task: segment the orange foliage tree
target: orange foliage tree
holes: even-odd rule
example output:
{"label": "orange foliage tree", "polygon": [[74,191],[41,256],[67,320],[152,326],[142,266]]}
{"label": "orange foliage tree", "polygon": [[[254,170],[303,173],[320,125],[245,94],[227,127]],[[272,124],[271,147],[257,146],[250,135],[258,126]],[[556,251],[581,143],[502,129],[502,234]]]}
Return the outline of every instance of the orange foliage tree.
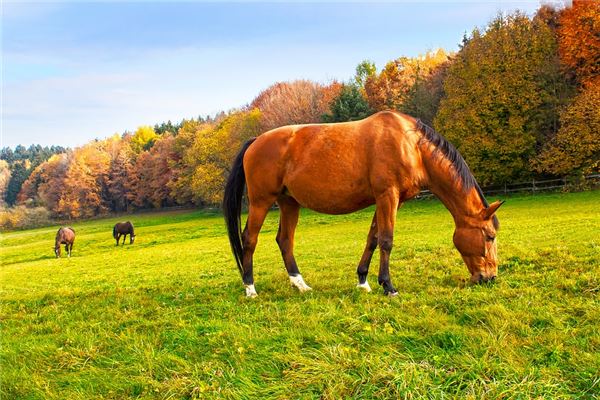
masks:
{"label": "orange foliage tree", "polygon": [[173,177],[173,172],[170,166],[171,162],[177,157],[174,150],[175,138],[170,134],[164,134],[160,139],[156,141],[150,150],[142,152],[138,157],[135,164],[131,178],[129,198],[133,201],[136,206],[143,207],[152,207],[157,208],[171,206],[175,204],[175,200],[172,195],[169,185]]}
{"label": "orange foliage tree", "polygon": [[590,84],[595,80],[595,84],[600,84],[598,78],[600,74],[600,2],[595,0],[573,0],[572,6],[565,9],[560,13],[558,33],[558,43],[561,62],[575,73],[578,81],[584,86]]}
{"label": "orange foliage tree", "polygon": [[376,111],[394,109],[411,114],[424,120],[429,123],[435,114],[442,91],[440,81],[440,77],[445,69],[448,62],[448,55],[442,48],[434,52],[429,52],[424,55],[415,58],[401,57],[394,61],[389,62],[379,74],[370,73],[365,79],[364,89],[369,106]]}
{"label": "orange foliage tree", "polygon": [[292,124],[313,123],[320,122],[324,114],[328,113],[330,104],[338,95],[342,87],[341,83],[335,82],[329,85],[324,85],[306,80],[296,80],[298,81],[276,83],[259,94],[252,102],[249,107],[251,109],[258,108],[262,113],[260,124],[261,130],[265,131],[282,126]]}
{"label": "orange foliage tree", "polygon": [[35,168],[23,185],[17,199],[19,204],[30,203],[44,207],[56,214],[59,202],[63,195],[64,183],[72,156],[71,152],[53,155],[46,161]]}
{"label": "orange foliage tree", "polygon": [[71,218],[84,218],[94,216],[106,212],[109,206],[106,200],[107,181],[110,163],[110,158],[105,148],[106,142],[98,141],[86,145],[73,151],[72,159],[68,167],[63,183],[63,190],[55,211],[59,216]]}

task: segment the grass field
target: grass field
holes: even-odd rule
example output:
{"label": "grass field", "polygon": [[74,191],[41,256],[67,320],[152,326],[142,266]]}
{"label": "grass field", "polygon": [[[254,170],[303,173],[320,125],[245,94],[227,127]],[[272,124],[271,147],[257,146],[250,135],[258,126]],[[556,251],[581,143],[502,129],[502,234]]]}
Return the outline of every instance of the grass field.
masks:
{"label": "grass field", "polygon": [[600,191],[582,193],[511,197],[499,212],[499,279],[494,285],[470,286],[467,269],[452,245],[453,222],[449,213],[436,201],[408,202],[399,212],[391,264],[392,279],[400,294],[395,298],[384,297],[377,283],[378,257],[374,257],[369,279],[373,293],[356,291],[356,265],[362,252],[373,209],[346,216],[326,216],[303,210],[297,234],[296,256],[301,272],[314,291],[302,294],[291,288],[274,239],[277,229],[277,211],[271,212],[262,230],[255,258],[256,299],[245,299],[241,280],[231,256],[221,215],[198,212],[177,212],[133,215],[129,218],[136,224],[136,244],[115,248],[111,233],[115,218],[73,224],[77,234],[72,258],[54,259],[52,248],[56,227],[2,234],[1,276],[1,399],[191,398],[290,399],[447,398],[527,399],[596,398],[600,396]]}

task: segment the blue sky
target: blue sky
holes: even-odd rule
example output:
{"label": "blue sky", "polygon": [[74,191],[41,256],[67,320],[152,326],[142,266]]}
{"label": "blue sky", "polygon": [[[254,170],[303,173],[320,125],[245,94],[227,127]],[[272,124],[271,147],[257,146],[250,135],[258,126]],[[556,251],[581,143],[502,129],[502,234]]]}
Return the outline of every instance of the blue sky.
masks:
{"label": "blue sky", "polygon": [[349,79],[360,60],[371,59],[380,68],[388,61],[401,56],[414,56],[439,47],[455,52],[464,33],[485,25],[500,11],[521,10],[531,15],[541,4],[536,0],[511,1],[344,3],[292,3],[114,2],[2,2],[2,147],[31,144],[77,146],[91,140],[169,120],[176,121],[242,106],[248,103],[262,90],[277,81],[308,79],[324,82]]}

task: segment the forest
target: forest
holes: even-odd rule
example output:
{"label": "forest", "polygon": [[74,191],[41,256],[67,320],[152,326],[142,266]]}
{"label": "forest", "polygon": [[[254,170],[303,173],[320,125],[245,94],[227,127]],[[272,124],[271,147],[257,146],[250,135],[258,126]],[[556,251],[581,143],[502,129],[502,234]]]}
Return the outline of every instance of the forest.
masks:
{"label": "forest", "polygon": [[400,57],[379,68],[367,59],[357,66],[355,76],[344,82],[315,82],[303,80],[274,83],[245,106],[209,117],[192,118],[176,123],[169,121],[93,141],[74,149],[34,146],[1,149],[0,158],[0,227],[11,229],[43,223],[51,219],[81,219],[108,213],[179,206],[209,207],[218,205],[232,159],[244,141],[276,127],[289,124],[348,121],[361,119],[381,110],[396,110],[419,118],[436,129],[458,148],[481,185],[504,184],[526,179],[565,176],[580,177],[600,170],[600,2],[574,1],[572,7],[559,9],[544,5],[531,17],[518,12],[498,15],[483,29],[476,28],[464,36],[457,52],[449,53],[442,49],[428,51],[417,57]]}

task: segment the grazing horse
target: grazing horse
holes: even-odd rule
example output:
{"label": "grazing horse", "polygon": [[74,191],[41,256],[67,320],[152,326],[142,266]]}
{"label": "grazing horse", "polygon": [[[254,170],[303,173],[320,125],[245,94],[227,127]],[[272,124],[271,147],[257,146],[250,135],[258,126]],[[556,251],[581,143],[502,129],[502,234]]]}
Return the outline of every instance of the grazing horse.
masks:
{"label": "grazing horse", "polygon": [[55,242],[54,251],[57,258],[61,257],[61,250],[60,245],[65,243],[65,250],[70,258],[75,238],[75,232],[73,228],[69,227],[61,227],[58,231],[55,238]]}
{"label": "grazing horse", "polygon": [[127,235],[130,235],[130,244],[134,244],[135,236],[133,224],[129,221],[125,222],[120,222],[116,224],[113,229],[113,236],[116,240],[116,246],[118,246],[121,236],[123,236],[123,246]]}
{"label": "grazing horse", "polygon": [[[246,142],[236,157],[226,184],[223,207],[231,247],[248,296],[256,296],[253,275],[253,257],[259,232],[269,209],[276,201],[280,210],[279,229],[276,238],[292,285],[303,292],[311,289],[303,280],[293,255],[294,235],[301,206],[327,214],[347,214],[375,204],[376,208],[367,238],[366,247],[357,268],[358,287],[371,291],[366,277],[375,247],[380,246],[379,282],[386,294],[392,296],[398,294],[390,278],[389,263],[397,210],[406,201],[416,196],[423,188],[427,188],[438,197],[454,217],[455,227],[453,241],[471,275],[471,282],[493,281],[497,274],[497,247],[495,238],[499,224],[495,213],[503,202],[488,204],[462,156],[446,139],[419,120],[397,112],[383,111],[359,121],[329,124],[314,124],[286,126],[269,131]],[[247,223],[242,233],[240,216],[245,185],[249,204]]]}

